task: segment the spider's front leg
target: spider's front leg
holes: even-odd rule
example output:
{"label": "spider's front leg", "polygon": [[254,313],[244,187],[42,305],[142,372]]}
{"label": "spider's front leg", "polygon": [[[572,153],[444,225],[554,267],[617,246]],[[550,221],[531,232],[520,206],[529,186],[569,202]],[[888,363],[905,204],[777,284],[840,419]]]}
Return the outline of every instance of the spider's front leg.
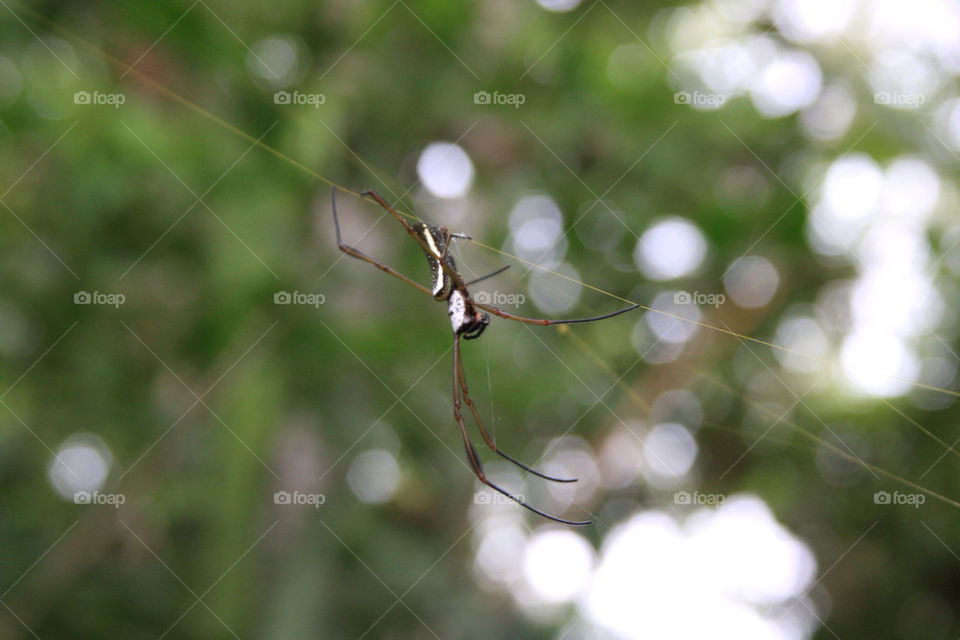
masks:
{"label": "spider's front leg", "polygon": [[[370,197],[393,216],[404,228],[409,235],[413,237],[427,254],[437,260],[446,272],[447,270],[445,259],[450,235],[444,227],[443,231],[444,239],[444,247],[441,255],[436,246],[432,246],[428,243],[434,243],[434,239],[427,240],[418,232],[418,228],[427,226],[422,223],[415,225],[409,224],[398,211],[394,208],[381,196],[374,189],[369,189],[361,193],[362,197]],[[458,237],[461,234],[453,234]]]}
{"label": "spider's front leg", "polygon": [[373,189],[367,189],[361,193],[361,197],[366,197],[368,196],[378,203],[383,208],[396,218],[408,233],[419,240],[417,235],[412,227],[389,203]]}
{"label": "spider's front leg", "polygon": [[341,233],[335,199],[336,188],[331,190],[331,199],[332,209],[336,232],[336,237],[339,250],[346,254],[369,263],[381,270],[415,287],[428,294],[432,294],[430,290],[405,275],[386,265],[365,254],[359,250],[343,243]]}
{"label": "spider's front leg", "polygon": [[[407,222],[399,212],[374,190],[368,189],[360,194],[365,197],[369,196],[401,223],[404,228],[418,243],[430,258],[437,261],[438,269],[443,271],[449,278],[454,278],[459,275],[454,267],[447,258],[451,238],[472,239],[468,235],[461,233],[451,233],[445,228],[432,228],[441,233],[440,237],[434,237],[430,231],[431,227],[423,223],[412,225]],[[438,246],[438,242],[444,246],[441,250]]]}

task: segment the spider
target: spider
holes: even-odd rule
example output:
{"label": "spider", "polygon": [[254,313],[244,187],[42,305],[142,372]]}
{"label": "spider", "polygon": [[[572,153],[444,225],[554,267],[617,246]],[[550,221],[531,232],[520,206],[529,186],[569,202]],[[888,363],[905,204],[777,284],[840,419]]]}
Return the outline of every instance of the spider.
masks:
{"label": "spider", "polygon": [[638,308],[639,303],[608,314],[591,317],[560,320],[524,317],[508,313],[496,307],[475,301],[468,292],[468,287],[503,272],[509,265],[468,282],[464,281],[449,250],[453,239],[471,239],[466,234],[449,232],[447,228],[434,226],[421,222],[409,223],[374,190],[363,191],[361,197],[369,196],[393,216],[423,249],[431,270],[431,288],[426,287],[355,248],[343,243],[337,212],[334,188],[331,192],[331,202],[339,251],[362,260],[432,296],[437,301],[446,302],[453,333],[453,412],[463,440],[468,462],[480,482],[534,513],[550,520],[569,525],[587,525],[593,522],[568,520],[543,512],[490,481],[484,473],[479,456],[468,434],[461,411],[461,402],[467,405],[485,443],[493,452],[520,468],[545,480],[561,483],[575,482],[576,478],[559,478],[547,475],[520,462],[498,448],[486,429],[469,392],[461,356],[460,339],[476,339],[483,333],[490,321],[489,312],[504,319],[543,326],[592,322],[613,317]]}

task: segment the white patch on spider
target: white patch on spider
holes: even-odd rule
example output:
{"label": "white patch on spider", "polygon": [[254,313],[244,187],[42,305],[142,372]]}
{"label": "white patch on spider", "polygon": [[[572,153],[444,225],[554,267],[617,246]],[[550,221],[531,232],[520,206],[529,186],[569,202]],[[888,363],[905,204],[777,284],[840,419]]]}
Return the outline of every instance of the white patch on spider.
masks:
{"label": "white patch on spider", "polygon": [[451,292],[448,301],[448,312],[453,330],[456,333],[467,323],[468,319],[466,316],[466,306],[464,298],[460,291],[455,290]]}

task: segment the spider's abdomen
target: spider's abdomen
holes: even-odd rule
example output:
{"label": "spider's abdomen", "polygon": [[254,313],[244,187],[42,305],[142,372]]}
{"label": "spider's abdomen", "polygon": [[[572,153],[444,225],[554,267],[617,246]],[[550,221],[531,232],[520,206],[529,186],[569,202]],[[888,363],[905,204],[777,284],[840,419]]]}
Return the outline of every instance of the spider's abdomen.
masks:
{"label": "spider's abdomen", "polygon": [[454,288],[448,298],[448,313],[453,331],[457,335],[461,335],[466,339],[473,339],[479,337],[483,332],[489,322],[489,316],[479,312],[465,288]]}

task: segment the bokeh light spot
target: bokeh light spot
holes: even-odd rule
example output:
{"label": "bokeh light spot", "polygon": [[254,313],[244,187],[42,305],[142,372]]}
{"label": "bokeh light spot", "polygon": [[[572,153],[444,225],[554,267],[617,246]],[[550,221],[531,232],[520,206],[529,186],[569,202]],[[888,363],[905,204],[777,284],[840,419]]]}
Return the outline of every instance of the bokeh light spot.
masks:
{"label": "bokeh light spot", "polygon": [[432,195],[442,198],[459,198],[464,196],[472,185],[475,171],[472,162],[466,152],[456,144],[444,142],[434,142],[427,145],[418,158],[417,167],[418,175],[424,186]]}
{"label": "bokeh light spot", "polygon": [[776,269],[767,259],[757,256],[747,256],[738,259],[731,265],[723,279],[726,290],[737,305],[746,308],[757,308],[765,306],[772,298],[776,291],[779,284],[779,275]]}
{"label": "bokeh light spot", "polygon": [[750,93],[753,104],[759,113],[765,117],[776,118],[788,115],[815,102],[820,92],[822,80],[822,73],[816,60],[808,53],[796,51],[778,55],[763,67],[756,76],[751,86]]}
{"label": "bokeh light spot", "polygon": [[401,478],[401,472],[398,464],[393,454],[388,451],[380,449],[371,449],[358,454],[351,464],[347,474],[347,480],[351,489],[360,500],[370,503],[383,503],[389,500],[394,494]]}
{"label": "bokeh light spot", "polygon": [[664,423],[653,426],[646,439],[644,447],[644,458],[647,464],[647,469],[653,474],[663,479],[674,480],[681,478],[688,473],[696,459],[698,448],[692,435],[683,425],[675,423]]}
{"label": "bokeh light spot", "polygon": [[698,227],[684,218],[674,217],[657,222],[642,235],[635,248],[634,259],[636,264],[648,278],[660,281],[678,278],[692,274],[700,268],[706,255],[707,249],[706,239]]}
{"label": "bokeh light spot", "polygon": [[48,479],[57,493],[66,500],[73,500],[75,493],[83,491],[92,493],[101,489],[109,473],[112,463],[112,454],[99,436],[80,432],[69,437],[61,444],[48,468]]}

